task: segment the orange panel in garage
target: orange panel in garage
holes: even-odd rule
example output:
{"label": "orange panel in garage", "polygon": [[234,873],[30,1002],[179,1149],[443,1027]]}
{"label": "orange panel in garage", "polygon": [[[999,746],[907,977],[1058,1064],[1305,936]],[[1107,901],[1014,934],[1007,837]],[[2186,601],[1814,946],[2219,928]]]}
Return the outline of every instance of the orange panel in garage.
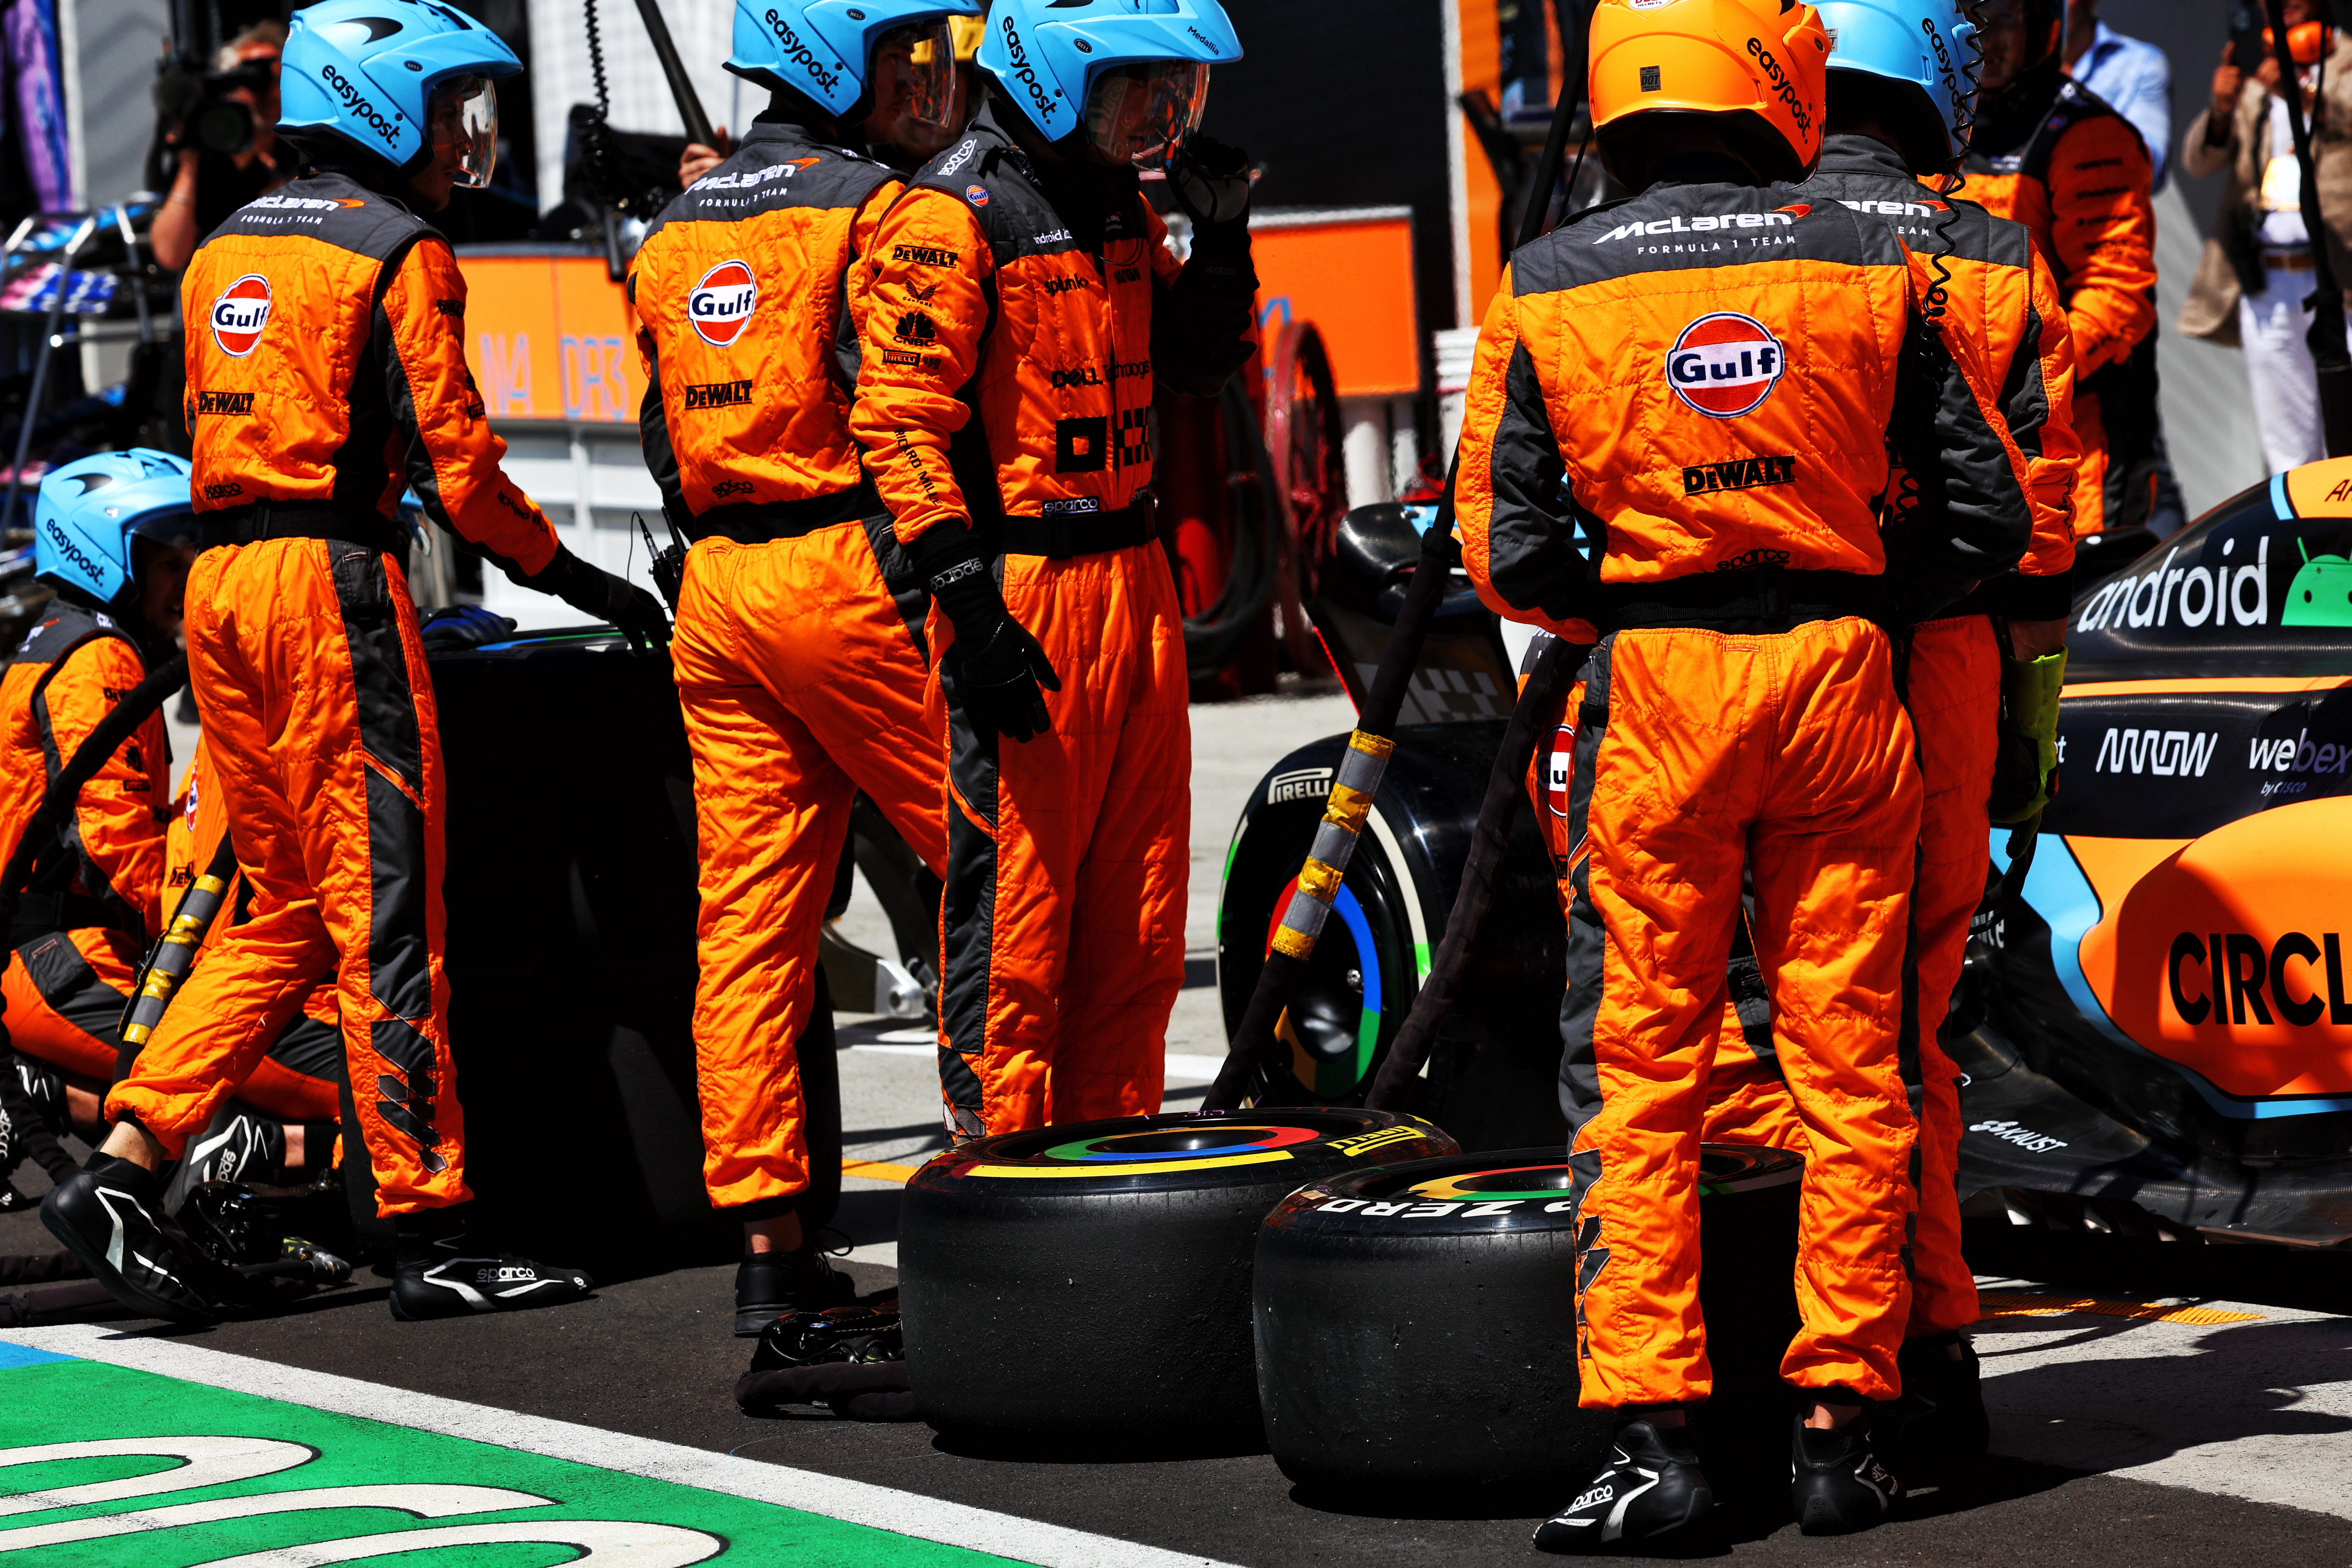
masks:
{"label": "orange panel in garage", "polygon": [[634,343],[634,321],[621,287],[610,280],[601,256],[459,253],[460,265],[467,279],[467,355],[493,419],[635,424],[644,383]]}
{"label": "orange panel in garage", "polygon": [[1258,315],[1262,336],[1269,341],[1276,327],[1286,321],[1313,321],[1323,340],[1340,396],[1392,396],[1416,394],[1421,388],[1418,326],[1414,305],[1411,219],[1408,214],[1357,218],[1338,214],[1300,222],[1278,216],[1252,225],[1252,257],[1260,279]]}

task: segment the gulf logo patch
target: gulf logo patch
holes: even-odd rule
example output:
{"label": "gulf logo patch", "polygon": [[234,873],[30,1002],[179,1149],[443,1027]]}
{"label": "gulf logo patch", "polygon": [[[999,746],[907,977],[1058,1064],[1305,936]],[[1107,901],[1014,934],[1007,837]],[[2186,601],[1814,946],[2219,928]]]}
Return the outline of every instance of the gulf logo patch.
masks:
{"label": "gulf logo patch", "polygon": [[247,357],[255,350],[270,317],[272,298],[268,279],[259,274],[247,274],[236,279],[214,301],[210,314],[210,328],[220,349],[233,357]]}
{"label": "gulf logo patch", "polygon": [[1574,757],[1575,733],[1573,726],[1564,723],[1557,729],[1553,746],[1546,759],[1546,804],[1552,815],[1564,818],[1569,816]]}
{"label": "gulf logo patch", "polygon": [[729,347],[741,335],[756,310],[758,296],[756,279],[746,263],[739,259],[729,259],[709,269],[688,293],[688,312],[691,326],[705,342],[720,348]]}
{"label": "gulf logo patch", "polygon": [[1785,371],[1784,346],[1763,323],[1743,314],[1726,311],[1701,316],[1685,327],[1665,358],[1665,374],[1677,397],[1694,410],[1712,418],[1734,418],[1748,414],[1762,405]]}
{"label": "gulf logo patch", "polygon": [[967,186],[965,194],[969,202],[975,207],[984,207],[990,203],[990,195],[986,188],[980,184],[974,184]]}

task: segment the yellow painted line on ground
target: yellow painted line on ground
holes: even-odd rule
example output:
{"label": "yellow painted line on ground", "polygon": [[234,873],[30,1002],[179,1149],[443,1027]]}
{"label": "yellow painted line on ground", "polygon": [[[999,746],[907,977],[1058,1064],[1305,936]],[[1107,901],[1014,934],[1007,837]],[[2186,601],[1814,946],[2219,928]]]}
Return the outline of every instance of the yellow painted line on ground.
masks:
{"label": "yellow painted line on ground", "polygon": [[845,1176],[887,1181],[903,1184],[917,1173],[918,1167],[899,1164],[844,1158],[841,1170]]}
{"label": "yellow painted line on ground", "polygon": [[1986,1290],[1979,1295],[1982,1319],[2082,1313],[2199,1326],[2262,1321],[2261,1315],[2193,1307]]}

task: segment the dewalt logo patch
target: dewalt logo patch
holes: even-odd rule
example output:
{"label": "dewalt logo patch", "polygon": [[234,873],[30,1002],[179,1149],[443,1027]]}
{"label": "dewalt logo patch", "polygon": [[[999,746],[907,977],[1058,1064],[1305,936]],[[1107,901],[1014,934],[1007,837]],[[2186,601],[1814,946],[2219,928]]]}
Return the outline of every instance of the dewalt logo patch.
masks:
{"label": "dewalt logo patch", "polygon": [[1682,468],[1686,496],[1719,490],[1740,489],[1791,484],[1795,479],[1796,459],[1792,455],[1750,458]]}

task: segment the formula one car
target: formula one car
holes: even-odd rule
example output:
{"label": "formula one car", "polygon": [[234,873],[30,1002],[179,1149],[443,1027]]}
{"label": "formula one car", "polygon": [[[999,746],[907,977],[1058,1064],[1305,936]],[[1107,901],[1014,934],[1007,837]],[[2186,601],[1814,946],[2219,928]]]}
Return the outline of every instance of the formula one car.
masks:
{"label": "formula one car", "polygon": [[[1993,871],[1943,1041],[1965,1075],[1962,1190],[2103,1227],[2326,1246],[2352,1238],[2352,458],[2312,464],[2242,492],[2168,541],[2111,539],[2082,552],[2060,729],[2062,784],[2025,866],[2011,868],[2006,830],[1995,829]],[[1465,589],[1454,596],[1414,684],[1421,724],[1402,729],[1389,775],[1287,1026],[1294,1072],[1267,1100],[1339,1104],[1360,1096],[1408,1010],[1451,906],[1513,679],[1495,625]],[[1562,1129],[1554,1097],[1563,929],[1540,837],[1523,812],[1465,1004],[1440,1032],[1419,1110],[1473,1150],[1545,1142]],[[1342,736],[1304,746],[1271,770],[1238,825],[1221,899],[1220,982],[1229,1026],[1239,1018],[1322,805]],[[1359,509],[1342,523],[1339,564],[1311,610],[1342,677],[1360,699],[1417,548],[1412,514],[1391,507]]]}

